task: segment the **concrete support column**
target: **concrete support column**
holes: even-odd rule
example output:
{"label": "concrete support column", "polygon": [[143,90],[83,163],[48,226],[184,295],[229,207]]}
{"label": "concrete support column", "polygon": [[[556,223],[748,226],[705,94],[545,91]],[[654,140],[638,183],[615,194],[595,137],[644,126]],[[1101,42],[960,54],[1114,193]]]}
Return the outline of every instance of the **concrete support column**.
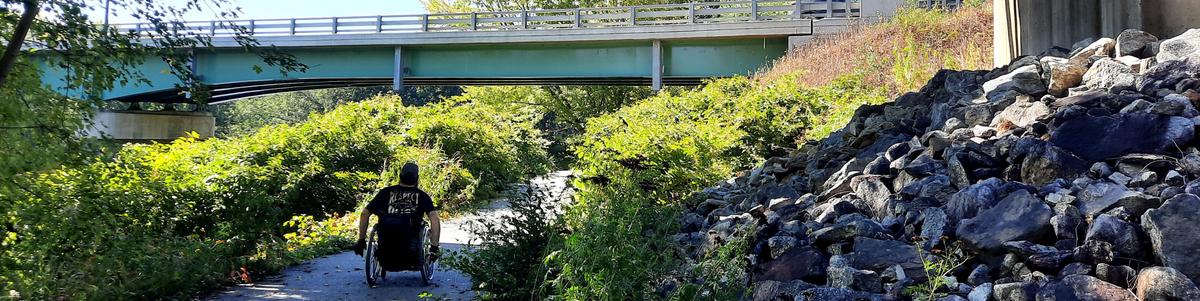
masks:
{"label": "concrete support column", "polygon": [[109,111],[107,112],[99,112],[93,117],[91,125],[88,129],[87,135],[91,137],[101,137],[124,141],[168,141],[183,137],[194,131],[201,140],[213,137],[215,130],[215,117],[209,112],[143,111]]}
{"label": "concrete support column", "polygon": [[401,92],[403,88],[403,81],[405,65],[404,63],[403,56],[402,47],[397,45],[394,49],[394,60],[393,83],[393,91],[397,93]]}
{"label": "concrete support column", "polygon": [[662,81],[664,68],[662,58],[662,46],[660,40],[652,40],[651,61],[652,68],[651,72],[652,82],[651,86],[652,90],[657,91],[661,90],[664,81]]}

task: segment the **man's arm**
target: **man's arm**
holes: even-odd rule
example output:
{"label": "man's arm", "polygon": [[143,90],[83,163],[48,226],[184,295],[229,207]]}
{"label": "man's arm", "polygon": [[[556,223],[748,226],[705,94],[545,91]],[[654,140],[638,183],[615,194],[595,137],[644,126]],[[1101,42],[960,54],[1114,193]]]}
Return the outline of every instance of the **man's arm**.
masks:
{"label": "man's arm", "polygon": [[361,241],[365,240],[367,230],[369,226],[369,222],[371,215],[370,211],[368,209],[364,208],[361,213],[359,220],[358,231],[358,240]]}
{"label": "man's arm", "polygon": [[429,237],[430,241],[433,246],[440,246],[440,226],[439,211],[435,210],[427,213],[427,216],[430,222]]}

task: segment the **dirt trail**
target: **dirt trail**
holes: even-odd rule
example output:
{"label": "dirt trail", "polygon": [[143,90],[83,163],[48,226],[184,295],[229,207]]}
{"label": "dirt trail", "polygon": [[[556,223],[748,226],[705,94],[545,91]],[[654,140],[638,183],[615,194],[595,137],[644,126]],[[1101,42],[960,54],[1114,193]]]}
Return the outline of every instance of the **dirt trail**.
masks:
{"label": "dirt trail", "polygon": [[[418,272],[389,273],[386,280],[377,287],[367,287],[363,270],[364,262],[362,257],[348,251],[315,259],[286,269],[279,274],[251,285],[234,286],[212,296],[209,300],[417,300],[426,293],[434,299],[465,300],[473,299],[475,295],[471,288],[470,278],[459,272],[439,265],[434,277],[434,285],[422,286]],[[474,214],[444,221],[442,225],[442,246],[445,251],[458,251],[472,239],[468,226],[468,220],[483,218],[490,219],[511,213],[505,200],[500,200]],[[558,171],[533,180],[532,185],[559,197],[566,197],[569,193],[567,186],[571,173],[564,171]]]}

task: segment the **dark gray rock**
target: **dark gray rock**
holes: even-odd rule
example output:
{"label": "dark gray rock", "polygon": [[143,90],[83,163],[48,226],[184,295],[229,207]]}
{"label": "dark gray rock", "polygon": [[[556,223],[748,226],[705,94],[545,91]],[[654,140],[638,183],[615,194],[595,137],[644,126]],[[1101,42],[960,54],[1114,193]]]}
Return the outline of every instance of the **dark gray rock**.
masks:
{"label": "dark gray rock", "polygon": [[1108,263],[1114,261],[1115,255],[1114,246],[1109,242],[1097,240],[1091,240],[1083,242],[1083,244],[1075,248],[1073,256],[1076,261],[1091,263]]}
{"label": "dark gray rock", "polygon": [[963,221],[958,227],[956,232],[960,239],[970,248],[982,250],[996,250],[1002,247],[1005,242],[1021,240],[1033,240],[1050,232],[1049,222],[1053,214],[1052,210],[1038,199],[1024,190],[1011,193],[995,206],[983,211],[973,218]]}
{"label": "dark gray rock", "polygon": [[1093,277],[1085,275],[1071,275],[1063,278],[1061,282],[1047,284],[1037,293],[1037,300],[1056,301],[1078,300],[1081,301],[1138,301],[1132,293],[1120,287]]}
{"label": "dark gray rock", "polygon": [[1167,201],[1159,208],[1149,210],[1142,215],[1141,219],[1143,228],[1150,240],[1155,255],[1165,266],[1173,268],[1186,275],[1194,282],[1200,278],[1200,265],[1196,264],[1200,259],[1200,236],[1195,235],[1200,232],[1200,197],[1190,194],[1180,194]]}
{"label": "dark gray rock", "polygon": [[950,196],[943,208],[952,224],[957,221],[973,217],[983,210],[994,206],[999,199],[999,190],[1003,183],[1000,179],[991,178],[972,185]]}
{"label": "dark gray rock", "polygon": [[1107,214],[1101,214],[1095,218],[1085,236],[1085,240],[1099,240],[1111,243],[1118,252],[1127,256],[1137,258],[1141,253],[1141,241],[1138,236],[1138,230],[1135,226],[1117,218]]}
{"label": "dark gray rock", "polygon": [[1155,104],[1150,108],[1150,112],[1156,114],[1164,115],[1179,116],[1187,118],[1191,118],[1196,116],[1198,112],[1189,99],[1185,96],[1178,94],[1170,94]]}
{"label": "dark gray rock", "polygon": [[892,193],[881,176],[874,176],[866,175],[855,177],[852,181],[852,186],[855,194],[862,198],[869,207],[870,212],[872,216],[881,219],[887,215],[888,207],[888,199]]}
{"label": "dark gray rock", "polygon": [[830,260],[830,265],[828,269],[828,285],[837,288],[844,288],[859,291],[878,293],[884,293],[882,281],[879,274],[873,271],[856,269],[848,265],[845,258],[835,255]]}
{"label": "dark gray rock", "polygon": [[1050,142],[1089,161],[1099,161],[1127,154],[1136,153],[1162,154],[1177,151],[1179,146],[1189,144],[1195,127],[1189,119],[1180,117],[1136,113],[1134,114],[1118,114],[1110,116],[1085,116],[1069,120],[1053,131]]}
{"label": "dark gray rock", "polygon": [[842,288],[822,287],[818,287],[802,291],[799,296],[794,299],[796,301],[884,301],[891,300],[886,295],[855,291]]}
{"label": "dark gray rock", "polygon": [[803,291],[815,287],[814,285],[798,280],[784,282],[768,280],[755,283],[754,290],[752,296],[752,300],[757,301],[793,301]]}
{"label": "dark gray rock", "polygon": [[967,278],[967,283],[971,285],[981,285],[985,283],[991,282],[992,279],[990,274],[991,268],[986,264],[978,264],[970,273]]}
{"label": "dark gray rock", "polygon": [[794,248],[778,257],[764,263],[754,266],[753,271],[753,280],[758,281],[771,280],[785,282],[796,280],[803,280],[809,282],[820,282],[825,280],[828,259],[819,251],[808,246]]}
{"label": "dark gray rock", "polygon": [[941,237],[945,232],[948,225],[947,215],[942,209],[934,207],[923,209],[922,213],[923,219],[921,232],[921,236],[924,240],[923,248],[930,249],[940,243]]}
{"label": "dark gray rock", "polygon": [[1073,179],[1086,172],[1089,164],[1073,154],[1050,143],[1037,141],[1028,150],[1020,164],[1020,170],[1021,180],[1028,184],[1040,186],[1052,182],[1057,179]]}
{"label": "dark gray rock", "polygon": [[989,283],[984,283],[972,289],[968,294],[967,300],[972,301],[988,301],[992,295],[993,291],[993,284]]}
{"label": "dark gray rock", "polygon": [[1095,182],[1088,185],[1076,195],[1076,200],[1080,212],[1085,216],[1093,216],[1104,210],[1109,208],[1115,204],[1130,191],[1122,185],[1106,182]]}
{"label": "dark gray rock", "polygon": [[1077,262],[1066,265],[1060,272],[1060,276],[1064,277],[1071,275],[1086,275],[1091,273],[1093,269],[1092,266],[1082,263]]}
{"label": "dark gray rock", "polygon": [[1173,301],[1200,300],[1200,291],[1192,280],[1178,271],[1168,267],[1150,267],[1141,270],[1138,274],[1135,283],[1135,294],[1139,300],[1148,301]]}
{"label": "dark gray rock", "polygon": [[1115,53],[1117,57],[1124,56],[1147,57],[1149,56],[1145,50],[1147,46],[1159,40],[1156,36],[1140,30],[1134,29],[1126,29],[1117,36],[1116,41]]}
{"label": "dark gray rock", "polygon": [[809,234],[810,239],[820,245],[825,245],[842,242],[848,242],[857,237],[887,238],[884,229],[877,223],[870,219],[864,217],[859,214],[851,214],[844,218],[839,219],[836,224],[816,230]]}
{"label": "dark gray rock", "polygon": [[1132,283],[1137,272],[1129,266],[1121,265],[1115,265],[1104,263],[1100,263],[1096,265],[1095,276],[1099,279],[1117,286],[1128,288]]}
{"label": "dark gray rock", "polygon": [[879,271],[899,264],[904,270],[905,274],[916,279],[924,279],[923,265],[915,247],[898,241],[888,240],[881,240],[863,237],[857,237],[854,241],[854,252],[846,255],[848,265],[857,269]]}
{"label": "dark gray rock", "polygon": [[767,244],[771,254],[772,258],[777,258],[791,250],[797,246],[799,242],[795,237],[789,236],[775,236],[767,239]]}

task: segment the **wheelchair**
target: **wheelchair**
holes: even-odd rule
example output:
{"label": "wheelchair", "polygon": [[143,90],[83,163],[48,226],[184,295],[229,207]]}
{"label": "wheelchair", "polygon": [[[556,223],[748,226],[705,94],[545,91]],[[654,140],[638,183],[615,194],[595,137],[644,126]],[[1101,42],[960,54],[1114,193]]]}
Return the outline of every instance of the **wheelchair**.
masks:
{"label": "wheelchair", "polygon": [[[407,242],[389,242],[388,256],[381,256],[379,252],[379,227],[378,223],[370,231],[364,253],[365,265],[364,269],[368,285],[374,287],[384,280],[388,272],[419,271],[423,285],[427,286],[431,284],[436,261],[433,254],[429,252],[430,243],[428,237],[428,225],[422,224],[416,233],[415,237],[410,236]],[[386,259],[381,261],[381,257]]]}

